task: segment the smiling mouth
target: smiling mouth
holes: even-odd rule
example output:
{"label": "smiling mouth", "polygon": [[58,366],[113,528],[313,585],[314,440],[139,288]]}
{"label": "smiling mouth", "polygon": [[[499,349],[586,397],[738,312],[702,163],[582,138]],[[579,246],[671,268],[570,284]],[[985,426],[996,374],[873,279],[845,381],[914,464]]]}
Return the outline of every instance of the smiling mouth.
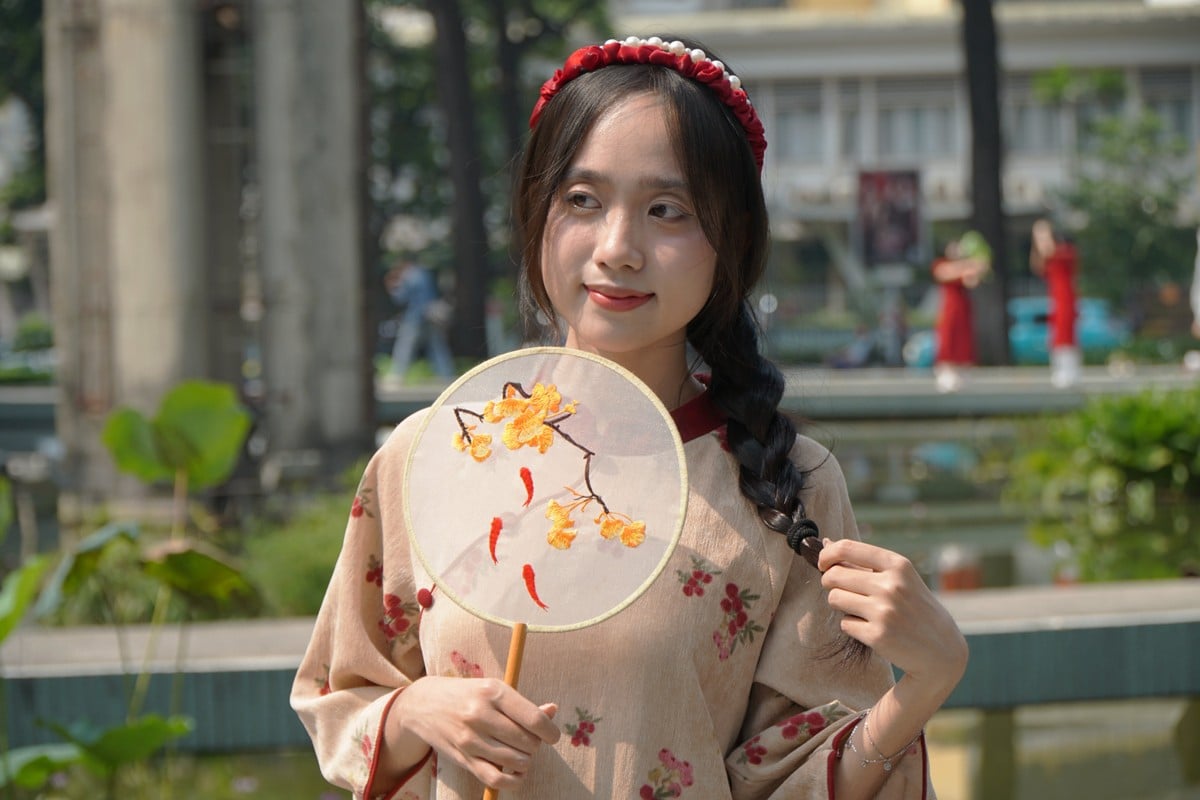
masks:
{"label": "smiling mouth", "polygon": [[618,289],[606,289],[587,287],[589,298],[600,307],[612,311],[627,311],[632,310],[644,304],[654,297],[652,293],[646,294]]}

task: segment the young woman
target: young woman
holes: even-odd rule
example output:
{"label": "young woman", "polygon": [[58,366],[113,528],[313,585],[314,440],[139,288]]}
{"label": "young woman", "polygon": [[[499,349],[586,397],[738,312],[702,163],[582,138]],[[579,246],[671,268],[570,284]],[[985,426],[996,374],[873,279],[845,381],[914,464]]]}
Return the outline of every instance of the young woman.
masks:
{"label": "young woman", "polygon": [[1078,270],[1078,255],[1073,243],[1058,233],[1047,218],[1038,218],[1032,227],[1030,264],[1032,272],[1045,280],[1050,303],[1049,349],[1052,385],[1056,388],[1069,388],[1079,381],[1082,364],[1082,355],[1077,341],[1076,330],[1077,311],[1076,278]]}
{"label": "young woman", "polygon": [[961,388],[965,371],[974,365],[976,360],[970,291],[976,287],[990,269],[990,262],[982,258],[964,255],[958,239],[947,244],[942,254],[931,263],[931,274],[941,288],[941,301],[935,326],[936,342],[934,370],[937,389],[942,392],[953,392]]}
{"label": "young woman", "polygon": [[578,50],[542,89],[515,192],[514,212],[528,298],[556,325],[567,346],[603,355],[637,374],[671,410],[684,443],[690,493],[683,535],[665,572],[633,604],[612,618],[577,631],[529,635],[519,692],[502,683],[507,633],[434,596],[406,538],[399,498],[406,454],[421,417],[405,421],[371,461],[358,491],[341,555],[293,690],[292,703],[309,730],[326,777],[363,798],[478,798],[486,785],[522,798],[932,798],[922,730],[964,673],[967,655],[964,637],[906,558],[859,540],[842,473],[830,452],[797,432],[778,408],[784,385],[780,371],[761,357],[748,294],[763,270],[769,234],[760,178],[765,139],[756,113],[730,70],[693,43],[634,38]]}

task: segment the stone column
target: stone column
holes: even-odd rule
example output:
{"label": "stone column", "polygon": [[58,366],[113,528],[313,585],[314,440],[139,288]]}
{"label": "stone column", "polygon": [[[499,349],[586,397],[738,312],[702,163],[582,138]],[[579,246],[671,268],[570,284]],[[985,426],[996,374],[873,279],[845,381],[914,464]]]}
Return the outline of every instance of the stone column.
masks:
{"label": "stone column", "polygon": [[272,451],[339,448],[368,441],[363,370],[370,368],[359,327],[364,305],[360,254],[362,210],[356,3],[351,0],[263,0],[254,4],[257,115],[256,138],[260,188],[259,251],[264,305],[263,330],[266,428]]}

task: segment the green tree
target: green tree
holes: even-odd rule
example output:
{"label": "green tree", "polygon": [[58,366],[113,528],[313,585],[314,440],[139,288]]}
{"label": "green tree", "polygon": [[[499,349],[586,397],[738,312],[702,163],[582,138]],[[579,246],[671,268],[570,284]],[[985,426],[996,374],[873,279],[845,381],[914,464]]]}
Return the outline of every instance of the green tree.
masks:
{"label": "green tree", "polygon": [[514,272],[507,250],[509,169],[524,136],[524,121],[538,89],[526,75],[525,64],[539,55],[559,62],[572,26],[607,32],[603,5],[585,0],[461,0],[449,3],[414,0],[369,0],[367,77],[372,214],[371,229],[388,247],[415,246],[430,266],[454,274],[456,309],[453,338],[457,353],[477,357],[487,352],[482,323],[485,297],[492,282]]}
{"label": "green tree", "polygon": [[45,201],[46,191],[44,138],[45,96],[43,81],[43,0],[0,0],[0,103],[14,97],[22,103],[30,115],[33,140],[27,161],[5,186],[0,187],[0,205],[15,209],[37,205]]}
{"label": "green tree", "polygon": [[1181,137],[1169,136],[1158,116],[1146,111],[1133,115],[1123,112],[1124,77],[1110,70],[1079,73],[1061,68],[1038,75],[1034,90],[1045,100],[1069,107],[1078,127],[1069,183],[1053,197],[1072,220],[1081,260],[1079,283],[1083,293],[1103,297],[1120,306],[1130,301],[1136,288],[1156,283],[1188,281],[1193,262],[1195,220],[1185,220],[1181,208],[1192,178],[1178,167],[1186,158],[1187,146]]}

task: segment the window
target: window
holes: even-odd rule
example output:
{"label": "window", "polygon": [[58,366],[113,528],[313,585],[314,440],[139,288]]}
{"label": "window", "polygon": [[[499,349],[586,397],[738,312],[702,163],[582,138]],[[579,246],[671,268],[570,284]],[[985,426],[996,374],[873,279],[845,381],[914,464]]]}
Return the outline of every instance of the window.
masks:
{"label": "window", "polygon": [[1005,80],[1006,107],[1005,120],[1007,146],[1012,152],[1029,155],[1038,154],[1054,154],[1062,151],[1064,142],[1059,108],[1039,101],[1032,90],[1032,77],[1028,75],[1007,76]]}
{"label": "window", "polygon": [[781,161],[820,161],[823,157],[823,132],[820,84],[814,83],[782,84],[775,88],[776,124],[777,133],[773,142]]}
{"label": "window", "polygon": [[951,156],[958,152],[958,145],[954,124],[954,86],[953,79],[904,79],[882,80],[878,83],[879,101],[879,144],[881,156],[889,157]]}
{"label": "window", "polygon": [[1162,123],[1164,137],[1169,139],[1182,138],[1187,141],[1191,141],[1195,138],[1192,130],[1191,87],[1191,77],[1187,69],[1177,70],[1144,70],[1140,77],[1140,84],[1143,106],[1147,110],[1157,115]]}

